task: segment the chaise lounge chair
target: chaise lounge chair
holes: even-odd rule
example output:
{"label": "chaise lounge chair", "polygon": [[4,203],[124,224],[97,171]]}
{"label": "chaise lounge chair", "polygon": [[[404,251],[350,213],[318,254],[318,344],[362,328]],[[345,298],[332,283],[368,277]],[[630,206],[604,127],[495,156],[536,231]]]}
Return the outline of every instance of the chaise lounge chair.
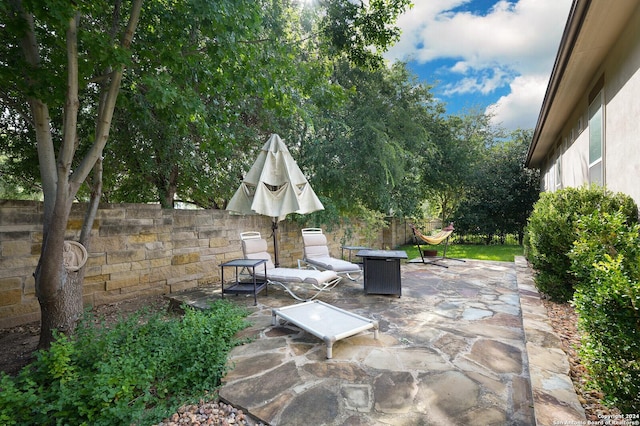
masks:
{"label": "chaise lounge chair", "polygon": [[335,271],[339,275],[343,275],[353,281],[357,280],[362,272],[361,268],[356,264],[337,258],[331,257],[327,243],[327,239],[321,228],[304,228],[302,231],[304,250],[304,258],[299,263],[300,267],[302,261],[314,269]]}
{"label": "chaise lounge chair", "polygon": [[[453,223],[443,229],[435,235],[430,236],[422,234],[413,224],[409,224],[413,232],[415,241],[422,259],[422,262],[426,264],[431,264],[447,268],[447,265],[436,263],[439,261],[446,259],[456,260],[458,261],[465,262],[464,260],[460,259],[446,257],[446,253],[449,239],[454,230]],[[421,243],[426,243],[430,245],[438,245],[444,241],[443,256],[430,261],[425,261],[425,249],[422,248]]]}
{"label": "chaise lounge chair", "polygon": [[[264,280],[270,284],[279,285],[295,299],[301,301],[306,301],[313,300],[323,292],[332,289],[343,279],[333,271],[321,271],[313,269],[302,269],[279,267],[275,267],[272,261],[271,256],[267,251],[268,244],[261,236],[259,232],[250,231],[241,233],[241,237],[243,253],[246,259],[266,259],[266,277],[263,271],[256,270],[255,274],[257,279]],[[296,295],[290,287],[295,284],[306,285],[311,287],[315,293],[312,297],[306,298]]]}

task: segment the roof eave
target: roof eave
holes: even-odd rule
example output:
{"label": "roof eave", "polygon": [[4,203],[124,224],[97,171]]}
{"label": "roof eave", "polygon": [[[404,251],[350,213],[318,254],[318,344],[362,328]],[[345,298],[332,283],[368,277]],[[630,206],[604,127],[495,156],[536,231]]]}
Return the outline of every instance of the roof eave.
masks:
{"label": "roof eave", "polygon": [[560,43],[548,85],[534,132],[532,140],[527,153],[526,162],[526,167],[539,167],[543,158],[534,158],[534,154],[543,135],[551,106],[555,99],[561,81],[564,75],[587,12],[592,0],[573,0],[570,11]]}

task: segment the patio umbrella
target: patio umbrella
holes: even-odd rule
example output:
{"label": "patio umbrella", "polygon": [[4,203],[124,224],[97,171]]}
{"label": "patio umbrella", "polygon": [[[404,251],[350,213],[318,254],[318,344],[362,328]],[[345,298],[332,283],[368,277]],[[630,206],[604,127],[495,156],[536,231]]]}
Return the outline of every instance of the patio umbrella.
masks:
{"label": "patio umbrella", "polygon": [[238,189],[227,205],[227,210],[242,214],[259,214],[271,217],[274,243],[274,253],[275,267],[279,266],[278,253],[278,222],[284,220],[287,214],[294,213],[305,214],[325,209],[318,198],[282,140],[277,134],[272,134],[263,147],[260,153]]}

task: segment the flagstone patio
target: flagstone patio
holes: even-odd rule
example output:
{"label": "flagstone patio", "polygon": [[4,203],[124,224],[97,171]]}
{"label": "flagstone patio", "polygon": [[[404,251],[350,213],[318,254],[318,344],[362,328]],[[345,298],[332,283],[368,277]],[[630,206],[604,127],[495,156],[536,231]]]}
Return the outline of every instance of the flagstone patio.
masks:
{"label": "flagstone patio", "polygon": [[[257,306],[253,307],[253,297],[225,297],[252,310],[250,328],[243,331],[243,336],[252,338],[251,342],[235,348],[230,355],[231,370],[226,376],[220,392],[221,399],[241,408],[262,422],[273,425],[321,424],[326,425],[550,425],[560,422],[585,422],[585,416],[568,375],[570,365],[550,324],[524,259],[518,257],[515,263],[478,261],[450,262],[449,268],[413,263],[402,264],[402,297],[364,294],[361,280],[353,282],[347,280],[319,298],[335,306],[378,321],[380,328],[379,340],[367,331],[334,343],[332,359],[326,359],[326,347],[321,340],[289,324],[272,324],[272,309],[296,303],[278,287],[270,287],[268,295],[259,294]],[[208,288],[182,294],[175,300],[205,307],[211,299],[220,297],[219,288]]]}

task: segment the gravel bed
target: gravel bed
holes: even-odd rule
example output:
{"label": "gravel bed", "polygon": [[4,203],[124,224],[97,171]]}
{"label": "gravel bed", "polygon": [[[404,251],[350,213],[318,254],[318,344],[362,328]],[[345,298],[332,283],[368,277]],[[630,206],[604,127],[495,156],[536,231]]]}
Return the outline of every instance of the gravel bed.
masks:
{"label": "gravel bed", "polygon": [[617,408],[605,406],[602,402],[603,395],[599,391],[589,388],[589,376],[579,357],[578,352],[581,336],[577,328],[578,316],[573,306],[569,303],[556,303],[544,298],[543,302],[547,310],[548,316],[556,333],[560,338],[563,345],[563,349],[568,355],[570,366],[570,374],[578,399],[585,411],[587,421],[593,424],[602,424],[603,419],[613,418],[621,413]]}
{"label": "gravel bed", "polygon": [[186,425],[193,426],[216,425],[229,426],[227,425],[266,426],[264,423],[254,421],[252,417],[246,415],[243,411],[222,402],[208,402],[202,401],[196,405],[182,405],[175,414],[153,426],[179,426]]}

